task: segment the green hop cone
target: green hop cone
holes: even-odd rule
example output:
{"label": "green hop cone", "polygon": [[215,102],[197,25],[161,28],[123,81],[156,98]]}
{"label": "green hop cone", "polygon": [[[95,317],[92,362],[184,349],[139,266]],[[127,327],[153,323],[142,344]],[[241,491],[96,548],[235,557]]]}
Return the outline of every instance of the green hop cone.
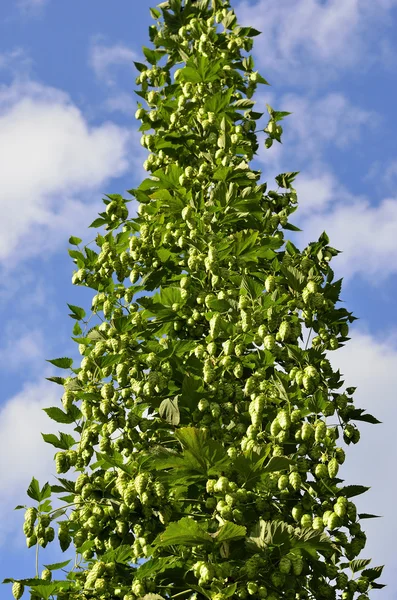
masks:
{"label": "green hop cone", "polygon": [[320,479],[327,478],[328,478],[328,469],[326,465],[322,463],[318,464],[317,464],[315,468],[315,476]]}
{"label": "green hop cone", "polygon": [[283,321],[280,325],[278,333],[281,340],[282,341],[283,341],[287,340],[291,333],[291,327],[289,322],[287,321]]}
{"label": "green hop cone", "polygon": [[289,482],[292,488],[296,491],[297,491],[301,488],[302,482],[301,475],[297,472],[292,472],[289,476]]}
{"label": "green hop cone", "polygon": [[313,522],[312,517],[311,515],[307,513],[308,514],[304,514],[301,519],[300,522],[302,528],[311,528]]}
{"label": "green hop cone", "polygon": [[301,575],[304,565],[303,559],[301,556],[297,556],[292,559],[292,566],[294,575],[297,576]]}
{"label": "green hop cone", "polygon": [[264,348],[270,351],[272,351],[274,350],[276,346],[276,342],[274,336],[270,334],[268,334],[263,338],[263,342]]}
{"label": "green hop cone", "polygon": [[324,523],[322,517],[318,516],[313,519],[312,529],[319,531],[323,531],[324,529]]}
{"label": "green hop cone", "polygon": [[275,277],[272,275],[270,275],[266,278],[265,283],[265,288],[268,293],[270,293],[274,291],[275,287]]}
{"label": "green hop cone", "polygon": [[334,512],[332,512],[327,521],[327,525],[330,530],[331,530],[335,529],[339,527],[341,523],[341,520],[339,516]]}
{"label": "green hop cone", "polygon": [[52,574],[50,570],[48,569],[44,569],[41,574],[41,579],[45,580],[46,581],[51,581],[52,577]]}
{"label": "green hop cone", "polygon": [[312,438],[313,434],[313,427],[310,423],[306,422],[302,425],[301,433],[303,442],[304,441],[308,441]]}
{"label": "green hop cone", "polygon": [[55,461],[56,465],[56,470],[58,474],[66,473],[69,470],[70,466],[70,461],[68,455],[64,452],[58,452],[56,455]]}
{"label": "green hop cone", "polygon": [[337,588],[341,590],[345,589],[348,583],[348,578],[347,574],[343,573],[341,573],[337,575],[336,580],[336,584]]}
{"label": "green hop cone", "polygon": [[329,461],[328,466],[328,473],[330,478],[332,479],[336,477],[338,473],[339,469],[339,465],[337,459],[335,458],[333,458]]}
{"label": "green hop cone", "polygon": [[291,561],[290,559],[286,557],[282,557],[279,564],[279,569],[281,573],[287,574],[290,572],[291,568]]}
{"label": "green hop cone", "polygon": [[274,586],[278,588],[280,588],[284,586],[286,578],[286,576],[284,573],[275,571],[271,575],[271,581]]}
{"label": "green hop cone", "polygon": [[303,508],[301,505],[297,505],[292,508],[292,515],[295,521],[299,522],[301,520],[303,513]]}
{"label": "green hop cone", "polygon": [[283,410],[278,413],[277,419],[280,425],[282,430],[288,430],[291,425],[291,419],[289,414],[287,410]]}
{"label": "green hop cone", "polygon": [[19,600],[22,596],[24,592],[24,586],[22,583],[18,582],[14,582],[12,588],[12,593],[15,600]]}
{"label": "green hop cone", "polygon": [[279,490],[283,490],[287,488],[289,483],[289,479],[287,475],[281,475],[278,479],[277,485]]}

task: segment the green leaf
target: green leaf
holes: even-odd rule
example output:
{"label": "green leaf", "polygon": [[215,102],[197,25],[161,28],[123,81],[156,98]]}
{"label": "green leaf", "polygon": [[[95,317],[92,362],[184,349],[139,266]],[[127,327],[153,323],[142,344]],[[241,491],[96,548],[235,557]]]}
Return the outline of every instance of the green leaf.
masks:
{"label": "green leaf", "polygon": [[59,438],[54,434],[41,434],[45,442],[50,444],[57,448],[65,450],[69,450],[75,443],[74,439],[71,435],[59,432],[61,433]]}
{"label": "green leaf", "polygon": [[40,486],[38,480],[33,477],[27,491],[28,496],[39,503],[41,500]]}
{"label": "green leaf", "polygon": [[65,567],[71,562],[71,559],[63,562],[44,565],[45,568],[51,570],[51,571],[64,568]]}
{"label": "green leaf", "polygon": [[371,559],[355,559],[357,560],[350,561],[349,566],[353,573],[356,573],[362,571],[365,567],[369,565],[371,561]]}
{"label": "green leaf", "polygon": [[85,265],[86,258],[82,252],[75,250],[70,250],[69,248],[68,253],[74,260],[74,262],[81,266]]}
{"label": "green leaf", "polygon": [[368,569],[363,570],[361,574],[364,577],[366,577],[372,582],[381,576],[384,568],[384,566],[377,566],[379,567],[375,567]]}
{"label": "green leaf", "polygon": [[81,335],[83,332],[81,327],[77,320],[76,321],[73,327],[73,335],[76,336]]}
{"label": "green leaf", "polygon": [[177,522],[170,523],[166,528],[164,532],[159,535],[154,542],[154,545],[159,546],[181,545],[192,546],[203,545],[212,545],[212,538],[203,527],[198,524],[195,520],[188,517],[185,517]]}
{"label": "green leaf", "polygon": [[244,538],[246,535],[246,527],[230,522],[226,522],[216,533],[212,534],[212,536],[216,542],[221,543],[221,542],[232,541],[238,539]]}
{"label": "green leaf", "polygon": [[51,493],[52,493],[50,484],[47,482],[43,487],[41,490],[40,495],[41,497],[40,502],[41,502],[46,499],[51,497]]}
{"label": "green leaf", "polygon": [[99,361],[97,358],[97,363],[99,364],[102,369],[108,366],[112,366],[121,362],[123,355],[121,354],[112,354],[110,355],[104,356],[99,359]]}
{"label": "green leaf", "polygon": [[212,468],[219,469],[222,464],[226,465],[230,460],[225,449],[222,444],[208,437],[207,432],[201,430],[193,427],[186,427],[180,429],[175,432],[175,436],[180,442],[185,450],[185,454],[190,454],[202,468],[204,473],[209,471]]}
{"label": "green leaf", "polygon": [[168,570],[179,568],[184,566],[184,560],[178,557],[168,556],[166,557],[161,557],[151,558],[144,563],[140,565],[135,574],[135,577],[140,580],[153,575],[162,573]]}
{"label": "green leaf", "polygon": [[46,361],[48,362],[59,368],[66,369],[70,369],[73,364],[73,360],[72,358],[62,357],[63,358],[52,359]]}
{"label": "green leaf", "polygon": [[65,379],[60,377],[55,376],[53,377],[45,378],[49,381],[56,383],[60,385],[64,385]]}
{"label": "green leaf", "polygon": [[[291,186],[292,183],[300,172],[289,172],[287,173],[283,173],[274,178],[275,179],[279,186],[283,188],[291,189],[292,185]],[[286,114],[290,114],[292,113],[288,113]]]}
{"label": "green leaf", "polygon": [[59,586],[58,582],[56,583],[51,582],[43,583],[43,580],[40,585],[32,586],[31,588],[32,592],[40,598],[44,600],[48,600],[54,593],[62,589],[62,586]]}
{"label": "green leaf", "polygon": [[365,519],[378,518],[382,518],[381,516],[367,513],[359,513],[358,515],[359,519]]}
{"label": "green leaf", "polygon": [[276,472],[289,469],[289,466],[294,462],[291,460],[284,456],[276,456],[272,457],[264,468],[263,471],[267,473],[272,472]]}
{"label": "green leaf", "polygon": [[166,54],[166,52],[161,50],[153,50],[146,47],[143,47],[143,51],[146,58],[150,64],[155,65],[156,65],[159,60]]}
{"label": "green leaf", "polygon": [[366,492],[371,488],[369,487],[368,487],[360,485],[349,485],[344,487],[339,490],[339,495],[345,496],[345,497],[349,498],[357,496]]}
{"label": "green leaf", "polygon": [[82,241],[83,240],[77,237],[72,236],[69,238],[69,242],[70,244],[78,246]]}
{"label": "green leaf", "polygon": [[209,310],[214,311],[221,313],[227,312],[231,307],[228,301],[224,299],[220,300],[215,297],[210,299],[208,306]]}
{"label": "green leaf", "polygon": [[178,396],[176,396],[172,399],[168,398],[162,401],[159,408],[159,415],[169,423],[176,426],[180,423],[180,412],[178,406]]}
{"label": "green leaf", "polygon": [[97,218],[88,226],[91,228],[97,228],[107,224],[107,220],[103,218]]}
{"label": "green leaf", "polygon": [[265,521],[261,519],[250,532],[250,536],[246,540],[247,548],[254,552],[258,549],[264,549],[271,545],[277,545],[282,546],[288,544],[290,545],[290,541],[293,535],[294,528],[281,521]]}
{"label": "green leaf", "polygon": [[[51,419],[59,423],[70,424],[74,422],[76,418],[76,414],[81,413],[76,407],[72,407],[72,410],[68,413],[63,412],[60,408],[56,407],[51,407],[49,408],[45,408],[43,409]],[[77,409],[77,413],[73,410],[73,409]]]}
{"label": "green leaf", "polygon": [[86,315],[86,313],[84,309],[80,307],[69,304],[67,304],[67,305],[72,312],[72,314],[68,315],[77,320],[82,320]]}

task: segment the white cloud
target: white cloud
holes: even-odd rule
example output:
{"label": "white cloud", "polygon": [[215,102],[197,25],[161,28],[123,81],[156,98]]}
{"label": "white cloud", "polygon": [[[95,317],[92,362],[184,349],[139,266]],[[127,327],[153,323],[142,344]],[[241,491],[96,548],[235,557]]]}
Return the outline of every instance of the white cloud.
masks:
{"label": "white cloud", "polygon": [[25,385],[21,391],[7,401],[0,409],[0,454],[3,458],[0,462],[0,479],[2,483],[0,491],[0,509],[3,516],[0,527],[0,544],[14,539],[15,531],[21,528],[23,517],[19,511],[12,511],[16,504],[34,505],[32,501],[26,496],[26,490],[33,476],[43,485],[47,481],[53,481],[55,470],[53,459],[56,449],[43,441],[41,433],[57,433],[59,429],[67,431],[64,425],[59,425],[50,420],[42,408],[60,404],[59,386],[46,382],[37,382]]}
{"label": "white cloud", "polygon": [[[387,198],[381,201],[378,205],[374,206],[365,198],[354,197],[340,186],[339,190],[343,197],[331,189],[328,193],[333,195],[331,201],[335,203],[330,211],[307,215],[301,222],[296,217],[295,222],[304,230],[300,235],[301,243],[307,243],[316,239],[325,230],[330,238],[330,245],[342,251],[335,260],[335,265],[342,276],[347,280],[358,274],[372,286],[379,286],[384,283],[386,278],[397,272],[397,263],[389,258],[397,253],[397,198]],[[316,200],[316,192],[315,185],[311,185],[308,190],[312,192],[312,202]],[[322,193],[330,204],[331,200],[325,188]],[[305,198],[301,197],[301,204],[305,206]],[[347,204],[340,201],[345,197]]]}
{"label": "white cloud", "polygon": [[283,95],[280,106],[276,110],[285,110],[294,114],[286,118],[287,127],[286,128],[285,143],[289,144],[290,137],[293,143],[299,144],[300,152],[305,155],[317,153],[323,145],[331,143],[340,148],[345,148],[350,144],[358,141],[361,131],[364,126],[373,128],[379,125],[380,117],[375,113],[353,105],[343,94],[334,92],[317,99],[313,99],[295,94]]}
{"label": "white cloud", "polygon": [[121,92],[113,96],[110,96],[105,102],[105,107],[111,112],[121,112],[126,114],[130,116],[134,114],[137,109],[137,101],[133,98],[131,94]]}
{"label": "white cloud", "polygon": [[0,237],[0,261],[7,261],[7,267],[13,266],[18,260],[45,250],[53,250],[66,241],[64,236],[69,235],[85,228],[98,212],[98,199],[91,205],[87,202],[99,188],[112,178],[122,175],[133,162],[138,159],[135,152],[132,162],[130,158],[133,141],[132,133],[110,122],[94,126],[87,122],[81,112],[62,91],[30,81],[15,81],[12,85],[0,87],[0,176],[2,183]]}
{"label": "white cloud", "polygon": [[360,511],[384,516],[383,518],[363,521],[362,525],[368,536],[368,545],[362,556],[373,558],[373,565],[386,564],[385,575],[381,580],[390,585],[388,596],[396,592],[396,585],[390,589],[393,584],[392,574],[396,571],[397,565],[394,541],[397,535],[397,522],[394,515],[395,507],[394,497],[397,490],[393,476],[397,459],[397,449],[393,441],[395,435],[394,428],[397,421],[397,405],[395,401],[395,390],[397,386],[397,348],[395,335],[385,336],[382,341],[374,338],[369,332],[359,327],[353,327],[351,335],[351,339],[343,348],[329,354],[333,369],[340,368],[346,387],[358,386],[354,396],[356,406],[364,409],[382,421],[381,425],[358,424],[361,431],[361,439],[358,445],[348,445],[346,462],[341,469],[341,474],[345,479],[347,484],[357,484],[370,486],[371,490],[355,499]]}
{"label": "white cloud", "polygon": [[[386,21],[390,11],[396,4],[396,0],[381,0],[377,2],[370,0],[328,0],[320,2],[319,0],[292,0],[270,3],[263,0],[254,3],[244,0],[235,8],[241,24],[254,26],[264,34],[257,41],[255,47],[257,58],[262,65],[273,72],[287,76],[289,82],[303,83],[306,87],[312,83],[334,78],[341,69],[354,67],[359,61],[361,70],[367,69],[382,58],[386,49],[384,45],[377,47],[379,40],[373,35],[375,22]],[[366,52],[372,43],[371,55]]]}
{"label": "white cloud", "polygon": [[112,71],[114,71],[114,65],[127,65],[132,66],[132,62],[137,59],[135,52],[128,47],[122,44],[107,45],[100,42],[100,37],[96,37],[92,42],[89,55],[89,63],[98,78],[110,86],[114,85],[115,81],[109,72],[109,68],[112,67]]}
{"label": "white cloud", "polygon": [[7,371],[19,369],[23,366],[41,363],[44,356],[44,341],[42,332],[38,329],[29,330],[25,327],[21,328],[14,322],[8,320],[4,337],[6,341],[0,348],[0,364],[6,367]]}
{"label": "white cloud", "polygon": [[332,92],[316,98],[311,94],[304,96],[296,94],[285,94],[278,98],[261,95],[255,109],[265,113],[258,125],[258,130],[267,124],[268,118],[266,103],[271,105],[274,110],[292,113],[280,122],[283,128],[282,144],[275,142],[269,151],[264,145],[264,134],[259,135],[260,145],[256,159],[265,168],[265,178],[271,182],[280,172],[299,171],[303,165],[306,169],[309,160],[312,172],[319,173],[313,182],[313,175],[309,178],[299,175],[299,186],[320,186],[315,203],[308,204],[305,200],[304,208],[305,212],[322,204],[324,187],[329,190],[335,187],[335,183],[329,174],[324,176],[324,154],[330,145],[345,149],[359,141],[364,129],[373,129],[379,126],[382,118],[377,112],[365,110],[352,104],[346,96],[339,92]]}

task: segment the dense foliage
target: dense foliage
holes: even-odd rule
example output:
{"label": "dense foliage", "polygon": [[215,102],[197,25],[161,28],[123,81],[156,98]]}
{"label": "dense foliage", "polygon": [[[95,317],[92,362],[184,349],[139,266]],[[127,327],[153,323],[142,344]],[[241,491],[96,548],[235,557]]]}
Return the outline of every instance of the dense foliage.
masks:
{"label": "dense foliage", "polygon": [[[337,472],[346,459],[343,445],[356,444],[361,436],[356,421],[379,422],[353,404],[354,387],[342,390],[341,373],[333,371],[326,354],[348,342],[349,325],[356,317],[338,306],[342,280],[335,281],[330,261],[337,253],[325,233],[301,252],[283,233],[300,230],[288,220],[297,207],[297,196],[292,184],[297,172],[277,176],[278,191],[269,190],[249,164],[258,150],[256,123],[264,114],[255,111],[252,97],[258,85],[268,83],[255,69],[251,52],[256,29],[239,26],[228,0],[169,0],[150,12],[156,22],[149,30],[152,48],[143,48],[147,63],[137,63],[140,104],[136,116],[141,121],[142,145],[151,152],[144,164],[150,176],[128,193],[139,202],[138,217],[129,217],[128,201],[116,194],[105,198],[106,209],[90,227],[104,227],[106,233],[96,235],[97,252],[72,236],[70,254],[78,267],[72,283],[96,290],[89,318],[81,307],[70,305],[74,338],[83,359],[78,367],[68,358],[53,359],[52,364],[70,371],[70,376],[50,378],[64,387],[62,406],[45,409],[56,422],[75,425],[76,436],[44,434],[44,440],[56,447],[57,484],[40,486],[34,478],[27,493],[37,504],[26,509],[24,527],[28,547],[45,547],[57,536],[63,552],[75,546],[76,560],[65,580],[52,574],[69,564],[47,565],[40,577],[12,582],[15,599],[29,586],[31,599],[106,599],[170,598],[223,600],[227,598],[280,599],[367,599],[383,568],[367,568],[370,561],[358,558],[367,541],[360,522],[373,515],[358,514],[352,498],[368,489],[359,485],[344,485]],[[268,148],[283,135],[280,121],[289,114],[268,108],[265,144]],[[54,506],[50,495],[59,494],[63,503]]]}

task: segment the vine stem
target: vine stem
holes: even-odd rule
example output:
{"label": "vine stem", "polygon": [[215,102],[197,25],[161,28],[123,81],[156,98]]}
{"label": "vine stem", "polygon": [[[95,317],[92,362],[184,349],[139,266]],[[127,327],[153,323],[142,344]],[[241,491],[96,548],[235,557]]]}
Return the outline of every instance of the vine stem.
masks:
{"label": "vine stem", "polygon": [[36,546],[36,576],[38,579],[39,575],[39,544],[37,541]]}

